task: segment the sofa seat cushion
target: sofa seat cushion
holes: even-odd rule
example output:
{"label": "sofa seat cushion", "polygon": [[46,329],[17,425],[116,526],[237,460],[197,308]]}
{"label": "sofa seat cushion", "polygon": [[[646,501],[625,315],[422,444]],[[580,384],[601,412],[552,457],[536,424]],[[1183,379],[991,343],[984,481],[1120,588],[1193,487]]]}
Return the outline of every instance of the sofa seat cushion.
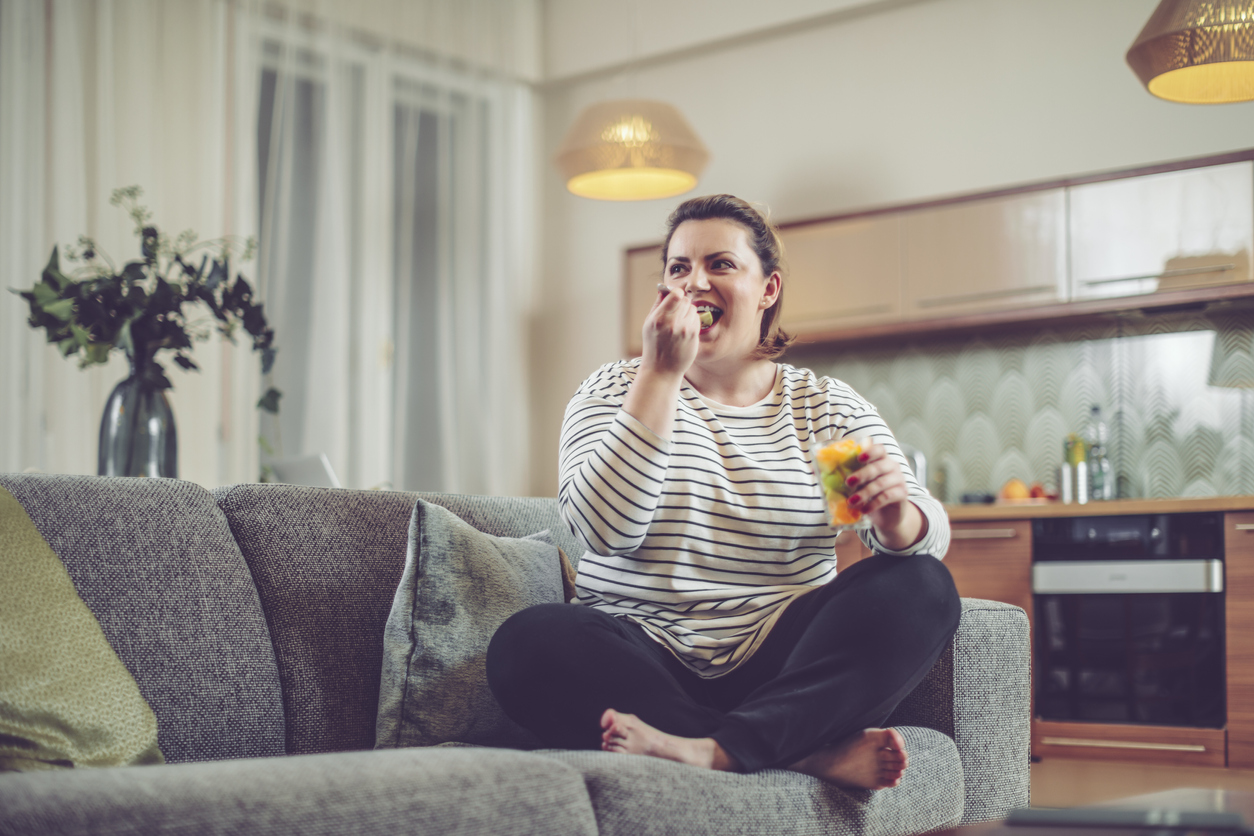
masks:
{"label": "sofa seat cushion", "polygon": [[510,750],[437,748],[325,754],[192,764],[0,775],[0,836],[59,834],[181,834],[283,834],[379,836],[413,833],[467,836],[551,833],[594,836],[597,826],[582,778],[574,768],[547,758]]}
{"label": "sofa seat cushion", "polygon": [[844,790],[814,778],[784,770],[767,770],[752,774],[714,772],[651,757],[606,752],[542,750],[536,753],[568,763],[583,774],[596,813],[600,836],[729,836],[770,833],[824,836],[907,836],[957,824],[961,817],[964,787],[960,760],[953,740],[937,731],[916,727],[898,727],[906,741],[911,763],[898,787],[877,791]]}

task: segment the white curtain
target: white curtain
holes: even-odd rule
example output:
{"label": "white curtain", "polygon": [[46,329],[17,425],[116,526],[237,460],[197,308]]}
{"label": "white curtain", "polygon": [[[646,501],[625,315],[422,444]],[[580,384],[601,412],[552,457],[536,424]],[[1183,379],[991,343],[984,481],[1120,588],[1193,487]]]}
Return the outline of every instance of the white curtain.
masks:
{"label": "white curtain", "polygon": [[[525,326],[531,314],[534,205],[531,92],[499,44],[512,42],[524,57],[535,0],[404,3],[376,0],[358,6],[376,34],[353,27],[341,4],[303,0],[295,8],[245,0],[96,0],[0,0],[0,276],[5,288],[33,285],[52,246],[90,233],[119,259],[135,255],[129,220],[107,203],[112,188],[138,183],[159,225],[173,233],[190,226],[207,238],[229,233],[258,235],[259,259],[240,268],[258,288],[280,349],[271,381],[262,381],[249,346],[212,341],[194,349],[201,373],[171,371],[181,476],[210,486],[256,478],[259,434],[284,458],[325,452],[344,485],[519,495],[529,487]],[[0,470],[94,473],[99,417],[111,386],[126,375],[123,361],[85,372],[60,357],[26,323],[23,301],[0,293]],[[272,383],[284,391],[279,421],[260,420],[254,405],[263,385]],[[411,46],[447,42],[457,61]],[[410,44],[377,36],[393,19]]]}
{"label": "white curtain", "polygon": [[269,14],[259,27],[257,52],[262,58],[258,155],[263,289],[280,344],[274,382],[285,393],[278,425],[262,424],[279,458],[325,453],[343,483],[360,487],[504,494],[524,493],[528,486],[528,443],[524,321],[530,309],[532,213],[518,210],[530,201],[530,91],[518,82],[351,38],[344,29],[289,15]]}
{"label": "white curtain", "polygon": [[[227,62],[233,12],[228,4],[214,0],[167,3],[156,0],[0,0],[0,356],[0,470],[96,473],[100,417],[109,392],[126,374],[126,362],[117,354],[108,365],[80,371],[74,359],[65,359],[26,323],[26,303],[8,290],[33,286],[54,245],[72,244],[82,234],[92,235],[118,263],[139,256],[131,221],[108,201],[113,188],[139,184],[156,223],[172,235],[189,228],[207,238],[250,231],[236,204],[240,190],[248,188],[250,173],[234,163],[238,124]],[[167,369],[175,387],[170,395],[178,422],[180,476],[210,485],[253,478],[256,473],[256,361],[245,347],[235,348],[215,337],[194,350],[200,372]]]}

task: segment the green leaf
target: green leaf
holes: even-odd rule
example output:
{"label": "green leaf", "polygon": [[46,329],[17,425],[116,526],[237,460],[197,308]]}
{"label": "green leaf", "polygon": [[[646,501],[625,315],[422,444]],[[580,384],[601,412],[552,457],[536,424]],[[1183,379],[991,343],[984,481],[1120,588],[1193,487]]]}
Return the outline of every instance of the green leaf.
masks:
{"label": "green leaf", "polygon": [[85,353],[80,365],[84,367],[93,364],[105,364],[108,360],[108,355],[110,351],[110,345],[106,343],[92,343],[85,346]]}
{"label": "green leaf", "polygon": [[44,312],[66,323],[73,317],[74,299],[61,299],[49,304],[42,305]]}
{"label": "green leaf", "polygon": [[269,374],[273,367],[277,352],[277,349],[271,348],[262,349],[261,368],[263,374]]}
{"label": "green leaf", "polygon": [[60,298],[60,294],[54,285],[46,281],[42,281],[34,286],[30,292],[32,296],[32,301],[43,308],[54,303]]}
{"label": "green leaf", "polygon": [[274,387],[270,387],[267,391],[257,403],[257,408],[264,410],[273,414],[278,414],[279,410],[279,403],[282,393]]}

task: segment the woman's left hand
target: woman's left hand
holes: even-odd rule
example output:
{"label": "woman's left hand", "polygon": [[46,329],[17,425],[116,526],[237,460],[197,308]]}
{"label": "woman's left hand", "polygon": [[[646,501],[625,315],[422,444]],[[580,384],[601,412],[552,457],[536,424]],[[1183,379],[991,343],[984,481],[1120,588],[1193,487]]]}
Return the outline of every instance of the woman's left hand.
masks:
{"label": "woman's left hand", "polygon": [[859,456],[864,464],[847,479],[847,484],[858,489],[848,498],[849,506],[869,516],[879,538],[887,548],[902,549],[914,544],[926,533],[926,518],[909,499],[907,481],[899,463],[888,455],[887,448],[882,444],[870,443]]}

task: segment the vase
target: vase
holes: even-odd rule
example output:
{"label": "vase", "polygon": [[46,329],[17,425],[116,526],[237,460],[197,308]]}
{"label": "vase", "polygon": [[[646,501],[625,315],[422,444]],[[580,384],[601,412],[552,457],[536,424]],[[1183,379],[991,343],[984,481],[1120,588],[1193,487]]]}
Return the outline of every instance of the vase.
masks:
{"label": "vase", "polygon": [[177,478],[177,437],[173,413],[163,385],[145,373],[148,359],[131,357],[130,376],[117,384],[106,402],[100,430],[98,473],[102,476],[144,476]]}

